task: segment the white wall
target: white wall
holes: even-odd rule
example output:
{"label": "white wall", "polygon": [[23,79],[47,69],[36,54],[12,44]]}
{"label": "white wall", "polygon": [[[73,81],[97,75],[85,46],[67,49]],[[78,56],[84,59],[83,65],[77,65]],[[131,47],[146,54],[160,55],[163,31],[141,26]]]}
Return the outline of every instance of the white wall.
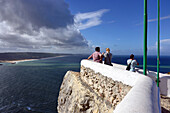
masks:
{"label": "white wall", "polygon": [[129,92],[121,102],[121,103],[117,105],[115,111],[114,109],[114,113],[159,113],[159,108],[160,108],[158,104],[159,104],[158,101],[159,100],[158,91],[157,87],[154,81],[151,79],[145,76],[140,76],[137,81],[138,81]]}
{"label": "white wall", "polygon": [[120,81],[125,84],[132,86],[134,86],[135,83],[138,77],[142,75],[140,74],[139,74],[123,70],[118,67],[115,67],[106,65],[99,63],[94,62],[90,60],[82,60],[81,63],[81,65],[85,66],[83,67],[88,67],[92,69],[96,72],[100,72],[102,75],[112,78],[114,80]]}
{"label": "white wall", "polygon": [[170,97],[170,75],[166,75],[162,76],[160,74],[160,82],[161,80],[160,85],[160,93],[163,95]]}
{"label": "white wall", "polygon": [[[170,75],[161,73],[159,73],[160,81],[160,86],[159,84],[160,90],[160,94],[170,97]],[[147,72],[147,76],[148,76],[154,80],[154,82],[157,78],[157,72],[152,71],[148,70]],[[118,64],[113,63],[113,67],[116,68],[118,68],[124,70],[126,69],[126,66]],[[136,73],[143,74],[143,70],[138,68],[135,69],[137,70]]]}
{"label": "white wall", "polygon": [[126,66],[122,66],[117,64],[113,64],[113,66],[110,66],[102,64],[87,60],[82,60],[81,63],[83,66],[91,69],[102,74],[103,75],[111,78],[114,80],[123,82],[125,84],[132,86],[132,88],[129,92],[121,102],[116,108],[114,112],[115,113],[159,113],[160,107],[159,103],[159,99],[158,90],[156,85],[154,81],[149,77],[143,75],[139,73],[131,72],[125,70]]}

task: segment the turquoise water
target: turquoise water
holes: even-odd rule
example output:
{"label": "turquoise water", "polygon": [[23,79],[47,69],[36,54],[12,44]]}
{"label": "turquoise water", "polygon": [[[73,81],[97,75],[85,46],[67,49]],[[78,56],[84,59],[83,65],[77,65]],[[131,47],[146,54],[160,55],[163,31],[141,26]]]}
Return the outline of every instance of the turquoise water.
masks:
{"label": "turquoise water", "polygon": [[[61,84],[64,76],[67,71],[70,70],[79,72],[81,59],[87,58],[89,56],[87,55],[73,55],[69,56],[57,58],[39,60],[26,62],[22,62],[17,64],[5,64],[1,66],[0,67],[0,113],[52,113],[56,113],[57,111],[56,107],[57,105],[57,99],[60,87]],[[163,57],[161,61],[161,68],[160,70],[165,73],[170,71],[170,57]],[[126,61],[128,58],[128,56],[114,56],[112,60],[113,62],[126,65]],[[149,57],[148,60],[148,69],[149,67],[151,71],[156,69],[156,63],[155,57]],[[140,63],[140,68],[142,65],[142,56],[136,56],[137,61]]]}
{"label": "turquoise water", "polygon": [[5,113],[7,112],[12,113],[25,113],[29,112],[48,113],[55,113],[56,111],[57,101],[60,85],[67,70],[79,71],[79,64],[83,56],[70,56],[68,57],[39,60],[26,62],[22,62],[17,64],[6,64],[2,66],[0,66],[0,113]]}

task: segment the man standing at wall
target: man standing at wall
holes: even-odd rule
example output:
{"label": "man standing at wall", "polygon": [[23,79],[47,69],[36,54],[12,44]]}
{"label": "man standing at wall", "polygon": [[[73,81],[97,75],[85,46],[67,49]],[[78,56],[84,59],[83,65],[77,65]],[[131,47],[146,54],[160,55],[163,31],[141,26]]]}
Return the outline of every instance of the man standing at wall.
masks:
{"label": "man standing at wall", "polygon": [[95,52],[91,55],[88,57],[88,60],[92,58],[93,58],[93,61],[97,62],[102,63],[102,54],[100,52],[100,47],[96,47],[95,50]]}

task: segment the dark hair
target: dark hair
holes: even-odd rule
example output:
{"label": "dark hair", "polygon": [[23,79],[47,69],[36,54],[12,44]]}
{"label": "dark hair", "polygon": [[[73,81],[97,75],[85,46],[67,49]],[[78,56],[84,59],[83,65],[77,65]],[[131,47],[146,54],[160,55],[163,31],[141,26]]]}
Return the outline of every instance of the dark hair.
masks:
{"label": "dark hair", "polygon": [[96,47],[95,50],[96,51],[100,52],[100,47]]}
{"label": "dark hair", "polygon": [[134,55],[132,53],[130,56],[130,59],[133,59],[134,57]]}

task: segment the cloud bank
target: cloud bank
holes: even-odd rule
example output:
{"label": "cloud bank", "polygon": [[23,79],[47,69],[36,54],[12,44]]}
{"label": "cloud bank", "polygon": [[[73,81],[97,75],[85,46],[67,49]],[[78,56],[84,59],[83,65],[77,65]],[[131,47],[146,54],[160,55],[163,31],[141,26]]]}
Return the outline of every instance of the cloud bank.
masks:
{"label": "cloud bank", "polygon": [[68,8],[68,4],[66,4],[64,0],[0,0],[0,48],[1,52],[16,51],[32,51],[55,52],[70,52],[70,50],[73,50],[73,52],[80,52],[83,50],[88,50],[89,48],[88,43],[85,39],[81,34],[79,30],[75,27],[74,15],[71,14]]}

